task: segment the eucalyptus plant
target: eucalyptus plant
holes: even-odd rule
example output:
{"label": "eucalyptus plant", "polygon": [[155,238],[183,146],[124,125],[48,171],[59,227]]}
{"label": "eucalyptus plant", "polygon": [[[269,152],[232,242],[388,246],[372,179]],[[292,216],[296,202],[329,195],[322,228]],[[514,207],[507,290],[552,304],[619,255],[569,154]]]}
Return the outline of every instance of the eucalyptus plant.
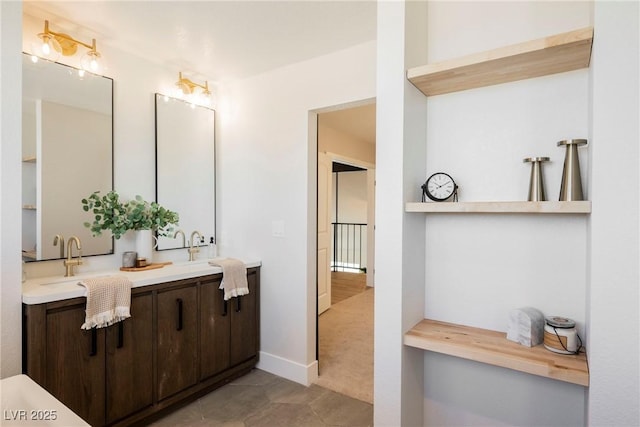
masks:
{"label": "eucalyptus plant", "polygon": [[82,200],[82,207],[85,212],[91,212],[94,216],[93,222],[85,222],[84,226],[91,229],[93,236],[100,236],[104,230],[109,230],[117,240],[129,230],[155,230],[158,236],[168,236],[173,230],[173,226],[178,224],[179,218],[178,213],[167,209],[155,202],[148,202],[138,195],[134,199],[127,202],[121,201],[117,192],[111,191],[101,196],[98,190]]}

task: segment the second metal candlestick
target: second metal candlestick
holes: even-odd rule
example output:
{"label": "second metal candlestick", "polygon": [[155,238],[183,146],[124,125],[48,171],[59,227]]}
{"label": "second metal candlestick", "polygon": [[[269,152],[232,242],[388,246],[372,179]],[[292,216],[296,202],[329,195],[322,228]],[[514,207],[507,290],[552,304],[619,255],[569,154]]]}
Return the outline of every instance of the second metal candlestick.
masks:
{"label": "second metal candlestick", "polygon": [[531,164],[530,183],[529,188],[528,201],[545,201],[546,197],[544,187],[542,171],[542,162],[550,161],[550,157],[532,157],[523,159],[524,163],[530,162]]}
{"label": "second metal candlestick", "polygon": [[586,139],[570,139],[557,142],[557,146],[566,146],[566,151],[559,200],[562,201],[575,201],[584,200],[583,194],[579,161],[577,147],[588,144]]}

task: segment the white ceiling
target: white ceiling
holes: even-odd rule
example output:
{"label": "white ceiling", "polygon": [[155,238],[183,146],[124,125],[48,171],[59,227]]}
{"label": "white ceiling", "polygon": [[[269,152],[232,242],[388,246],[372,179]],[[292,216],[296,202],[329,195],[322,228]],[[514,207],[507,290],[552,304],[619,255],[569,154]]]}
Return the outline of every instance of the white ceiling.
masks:
{"label": "white ceiling", "polygon": [[23,6],[24,13],[43,20],[49,19],[52,31],[66,32],[81,40],[96,38],[99,45],[111,46],[185,72],[192,77],[215,82],[246,77],[376,39],[376,2],[371,0],[341,1],[242,1],[121,1],[117,0],[97,1],[24,1]]}
{"label": "white ceiling", "polygon": [[[49,19],[51,30],[66,33],[84,42],[96,37],[98,45],[113,47],[179,71],[196,81],[208,80],[213,85],[229,80],[240,79],[376,39],[376,2],[372,0],[357,0],[233,1],[128,1],[114,0],[92,1],[38,1],[24,0],[23,13],[42,20]],[[323,114],[325,123],[361,140],[375,143],[375,104]],[[105,60],[108,67],[108,56]]]}
{"label": "white ceiling", "polygon": [[323,126],[333,128],[358,140],[366,142],[370,144],[375,144],[376,140],[376,103],[366,105],[319,114],[319,119]]}

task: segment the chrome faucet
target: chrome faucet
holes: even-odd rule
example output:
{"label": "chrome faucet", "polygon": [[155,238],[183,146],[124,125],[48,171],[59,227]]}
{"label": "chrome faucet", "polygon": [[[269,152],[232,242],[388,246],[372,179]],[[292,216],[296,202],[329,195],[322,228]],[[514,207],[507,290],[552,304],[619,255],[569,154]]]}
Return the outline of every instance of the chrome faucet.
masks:
{"label": "chrome faucet", "polygon": [[179,233],[180,234],[182,235],[182,248],[186,247],[186,237],[183,231],[183,230],[180,229],[174,232],[173,238],[176,239]]}
{"label": "chrome faucet", "polygon": [[189,261],[193,261],[196,259],[196,255],[200,250],[198,246],[194,244],[196,234],[198,238],[197,242],[199,243],[202,237],[199,231],[196,230],[191,233],[190,242],[190,246],[188,250],[189,256]]}
{"label": "chrome faucet", "polygon": [[[75,236],[71,236],[67,243],[67,255],[66,259],[63,263],[66,269],[65,277],[69,277],[74,275],[73,267],[82,264],[82,260],[81,245],[79,238]],[[73,242],[75,242],[78,253],[78,258],[73,258],[72,253]]]}
{"label": "chrome faucet", "polygon": [[60,247],[60,257],[61,259],[65,257],[65,247],[64,236],[61,234],[56,234],[54,237],[53,244],[54,246],[59,245]]}

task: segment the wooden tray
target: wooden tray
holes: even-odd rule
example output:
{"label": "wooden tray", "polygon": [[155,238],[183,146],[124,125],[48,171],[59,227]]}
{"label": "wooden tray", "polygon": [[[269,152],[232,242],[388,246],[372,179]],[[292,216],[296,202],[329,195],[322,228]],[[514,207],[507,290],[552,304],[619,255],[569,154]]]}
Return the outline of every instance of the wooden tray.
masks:
{"label": "wooden tray", "polygon": [[161,268],[165,266],[165,265],[169,265],[173,263],[171,262],[163,262],[161,263],[155,263],[149,264],[143,267],[120,267],[121,272],[122,271],[127,271],[132,272],[143,271]]}

